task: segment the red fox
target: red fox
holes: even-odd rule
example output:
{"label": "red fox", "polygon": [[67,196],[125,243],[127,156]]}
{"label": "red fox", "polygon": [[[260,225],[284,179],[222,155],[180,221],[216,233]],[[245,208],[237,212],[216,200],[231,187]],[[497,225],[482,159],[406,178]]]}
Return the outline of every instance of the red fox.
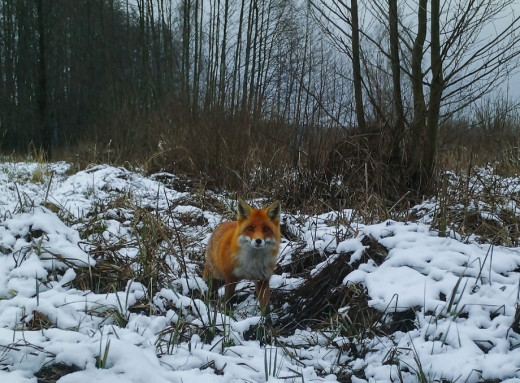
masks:
{"label": "red fox", "polygon": [[237,221],[221,223],[214,231],[207,246],[203,278],[207,281],[211,279],[223,280],[225,284],[225,301],[227,302],[234,294],[237,282],[244,279],[256,281],[256,292],[262,312],[266,314],[271,293],[269,285],[269,281],[274,270],[281,238],[280,225],[280,202],[278,201],[263,209],[254,209],[238,197],[237,216]]}

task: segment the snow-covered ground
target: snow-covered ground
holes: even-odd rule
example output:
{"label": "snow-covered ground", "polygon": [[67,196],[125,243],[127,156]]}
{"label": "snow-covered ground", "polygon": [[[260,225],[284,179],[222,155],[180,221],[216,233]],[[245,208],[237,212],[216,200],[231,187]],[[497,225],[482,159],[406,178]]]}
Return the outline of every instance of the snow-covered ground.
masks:
{"label": "snow-covered ground", "polygon": [[[429,200],[414,210],[423,214],[417,222],[387,221],[375,224],[349,221],[350,211],[332,212],[316,216],[282,216],[294,235],[282,241],[280,263],[289,263],[306,251],[317,250],[324,259],[308,275],[318,275],[328,263],[348,252],[350,262],[357,262],[366,248],[362,238],[371,236],[388,249],[388,255],[380,266],[370,259],[345,277],[343,284],[363,284],[370,298],[368,305],[383,313],[415,311],[412,328],[390,334],[377,333],[359,340],[367,351],[357,356],[341,345],[357,342],[332,326],[318,330],[304,326],[287,335],[269,337],[271,343],[259,342],[247,332],[261,321],[251,285],[243,282],[239,288],[244,298],[227,317],[202,299],[207,288],[199,274],[205,244],[212,229],[223,219],[189,192],[175,191],[176,177],[165,173],[146,177],[122,168],[101,165],[75,173],[69,164],[3,163],[0,167],[0,382],[36,382],[43,368],[59,366],[67,371],[58,382],[186,382],[335,381],[350,378],[352,382],[431,381],[447,382],[520,381],[520,338],[516,307],[519,302],[520,270],[520,249],[489,244],[451,231],[450,236],[441,236],[429,226],[438,203]],[[156,247],[170,268],[158,292],[132,279],[118,282],[127,289],[104,293],[81,289],[78,280],[99,266],[94,239],[117,249],[117,255],[131,259],[143,256],[141,228],[132,223],[139,210],[162,220],[168,237]],[[303,275],[294,276],[285,272],[272,276],[271,285],[279,291],[292,291],[305,282]],[[283,307],[273,307],[274,330],[283,311]],[[231,208],[233,201],[213,194],[212,199]],[[520,212],[513,199],[505,206],[518,216]],[[87,223],[99,231],[86,233]],[[348,305],[337,311],[348,316]],[[126,204],[116,203],[124,197]]]}

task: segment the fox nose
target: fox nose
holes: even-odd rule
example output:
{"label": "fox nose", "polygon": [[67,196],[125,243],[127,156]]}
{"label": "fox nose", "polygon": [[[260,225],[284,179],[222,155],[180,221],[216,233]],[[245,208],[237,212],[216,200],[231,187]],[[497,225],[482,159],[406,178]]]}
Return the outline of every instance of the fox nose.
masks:
{"label": "fox nose", "polygon": [[260,246],[262,244],[262,240],[261,238],[257,238],[255,241],[255,245],[258,246]]}

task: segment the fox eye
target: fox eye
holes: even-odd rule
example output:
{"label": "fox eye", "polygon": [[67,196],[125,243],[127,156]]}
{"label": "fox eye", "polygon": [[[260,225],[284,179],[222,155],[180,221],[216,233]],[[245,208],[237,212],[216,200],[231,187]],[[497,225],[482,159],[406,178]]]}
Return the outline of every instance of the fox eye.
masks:
{"label": "fox eye", "polygon": [[254,227],[252,226],[248,226],[247,229],[247,231],[254,231]]}
{"label": "fox eye", "polygon": [[265,226],[264,228],[263,226],[263,232],[266,233],[270,232],[271,231],[269,227]]}

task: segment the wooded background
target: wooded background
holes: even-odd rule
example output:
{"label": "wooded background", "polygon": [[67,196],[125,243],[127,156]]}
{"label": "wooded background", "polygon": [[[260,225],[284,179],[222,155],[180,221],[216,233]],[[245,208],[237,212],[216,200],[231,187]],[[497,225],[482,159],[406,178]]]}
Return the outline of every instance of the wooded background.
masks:
{"label": "wooded background", "polygon": [[[457,1],[421,0],[416,2],[377,0],[358,5],[358,1],[211,0],[0,0],[0,142],[3,153],[41,150],[46,158],[60,158],[73,152],[94,161],[140,161],[154,170],[180,170],[193,174],[203,174],[214,182],[231,179],[253,188],[250,176],[259,166],[274,169],[275,165],[296,169],[299,179],[314,179],[329,186],[335,176],[359,176],[359,188],[393,189],[392,196],[397,199],[407,188],[421,194],[432,185],[442,137],[460,133],[466,145],[474,126],[507,128],[513,138],[517,132],[515,104],[502,94],[492,93],[495,101],[478,103],[508,77],[518,65],[519,43],[519,20],[511,10],[515,0]],[[281,175],[269,172],[271,178]]]}

